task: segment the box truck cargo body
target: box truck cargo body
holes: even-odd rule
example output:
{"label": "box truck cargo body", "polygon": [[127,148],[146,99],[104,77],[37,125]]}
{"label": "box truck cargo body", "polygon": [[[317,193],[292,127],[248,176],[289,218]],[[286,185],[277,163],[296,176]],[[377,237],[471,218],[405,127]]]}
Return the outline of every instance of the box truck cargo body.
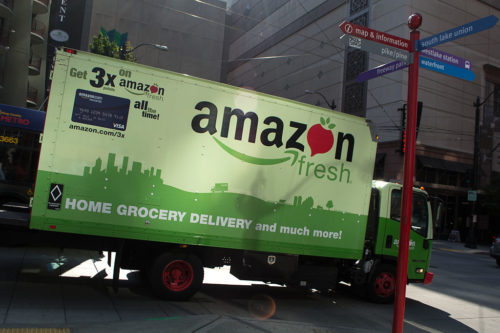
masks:
{"label": "box truck cargo body", "polygon": [[[197,291],[203,282],[203,267],[231,265],[231,273],[240,278],[325,289],[332,288],[341,280],[366,289],[374,300],[389,301],[393,295],[398,244],[401,185],[372,181],[376,149],[376,133],[365,119],[257,92],[80,51],[70,53],[59,51],[55,62],[29,228],[48,232],[108,239],[118,244],[118,266],[144,270],[155,290],[165,298],[185,299]],[[427,272],[432,234],[432,220],[429,200],[425,192],[415,189],[410,249],[409,280],[422,282],[431,275]]]}

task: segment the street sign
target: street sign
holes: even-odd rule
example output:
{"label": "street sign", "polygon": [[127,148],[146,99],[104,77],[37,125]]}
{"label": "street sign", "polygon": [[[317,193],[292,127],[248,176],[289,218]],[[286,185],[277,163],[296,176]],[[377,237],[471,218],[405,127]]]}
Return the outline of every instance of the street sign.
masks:
{"label": "street sign", "polygon": [[344,33],[353,36],[369,40],[398,48],[407,51],[409,51],[410,40],[406,39],[369,28],[349,22],[345,21],[341,23],[340,28]]}
{"label": "street sign", "polygon": [[[419,61],[421,67],[427,69],[459,78],[470,81],[475,80],[475,73],[465,68],[470,67],[470,61],[467,67],[467,60],[433,49],[425,54],[433,54],[434,56],[429,58],[420,56]],[[408,67],[408,64],[402,61],[395,61],[374,68],[370,70],[360,73],[357,78],[357,82],[359,83],[403,69]],[[461,67],[450,65],[458,62]],[[446,59],[445,61],[439,61],[440,57]]]}
{"label": "street sign", "polygon": [[477,201],[477,191],[473,190],[469,191],[468,192],[468,201],[473,201],[471,202]]}
{"label": "street sign", "polygon": [[457,27],[448,30],[426,38],[416,41],[415,47],[417,51],[421,50],[450,41],[491,28],[498,22],[498,18],[494,15],[488,16]]}
{"label": "street sign", "polygon": [[459,67],[469,70],[471,69],[472,65],[470,61],[465,59],[445,52],[433,48],[429,48],[420,51],[420,53],[426,57],[446,63]]}
{"label": "street sign", "polygon": [[400,61],[395,61],[390,63],[389,63],[379,66],[367,71],[360,73],[357,78],[357,82],[359,83],[387,74],[400,70],[404,68],[408,67],[408,64],[404,62]]}
{"label": "street sign", "polygon": [[395,60],[402,61],[409,63],[411,62],[412,58],[409,52],[390,46],[369,40],[353,36],[347,35],[343,35],[341,38],[347,46],[363,50],[375,54],[386,57],[391,58]]}
{"label": "street sign", "polygon": [[420,56],[419,62],[421,67],[427,69],[459,78],[470,81],[472,81],[475,79],[475,75],[472,71],[468,70],[455,66],[435,60]]}

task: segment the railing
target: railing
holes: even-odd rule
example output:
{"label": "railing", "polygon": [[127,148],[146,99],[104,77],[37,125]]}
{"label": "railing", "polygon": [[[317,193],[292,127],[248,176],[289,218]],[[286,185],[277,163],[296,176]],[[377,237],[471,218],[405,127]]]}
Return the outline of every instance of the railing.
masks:
{"label": "railing", "polygon": [[39,56],[35,55],[31,55],[29,62],[30,72],[30,74],[39,74],[41,66],[42,58]]}
{"label": "railing", "polygon": [[31,87],[30,86],[28,83],[28,89],[26,101],[29,106],[36,106],[37,102],[38,89]]}
{"label": "railing", "polygon": [[45,38],[46,32],[46,28],[44,24],[36,20],[34,20],[32,21],[31,32],[40,36],[43,38]]}
{"label": "railing", "polygon": [[39,2],[43,4],[48,7],[49,5],[49,0],[33,0]]}
{"label": "railing", "polygon": [[0,0],[0,4],[2,4],[6,7],[7,7],[11,10],[13,10],[13,4],[14,0]]}

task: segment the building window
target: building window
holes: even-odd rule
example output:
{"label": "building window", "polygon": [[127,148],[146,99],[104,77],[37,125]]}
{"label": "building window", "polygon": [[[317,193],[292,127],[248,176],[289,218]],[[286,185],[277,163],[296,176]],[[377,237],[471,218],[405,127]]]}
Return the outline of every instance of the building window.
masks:
{"label": "building window", "polygon": [[355,50],[349,50],[347,56],[347,65],[346,80],[351,81],[355,81],[358,75],[366,70],[367,66],[367,55],[365,51]]}
{"label": "building window", "polygon": [[365,116],[364,108],[365,94],[366,87],[365,83],[352,83],[345,86],[344,101],[343,105],[344,107],[344,112],[346,113],[363,117]]}
{"label": "building window", "polygon": [[[345,58],[343,96],[343,100],[342,104],[343,112],[361,117],[365,117],[366,113],[366,94],[367,87],[366,82],[360,83],[357,82],[357,76],[368,69],[368,53],[354,48],[348,47],[345,54]],[[351,1],[351,17],[347,18],[347,20],[356,24],[364,26],[368,26],[369,17],[368,14],[369,0],[363,1]]]}
{"label": "building window", "polygon": [[357,16],[357,17],[352,19],[351,22],[352,22],[359,25],[364,26],[368,26],[368,13],[365,13],[365,14]]}
{"label": "building window", "polygon": [[367,8],[369,4],[369,0],[351,0],[350,3],[350,15],[354,15],[359,12]]}

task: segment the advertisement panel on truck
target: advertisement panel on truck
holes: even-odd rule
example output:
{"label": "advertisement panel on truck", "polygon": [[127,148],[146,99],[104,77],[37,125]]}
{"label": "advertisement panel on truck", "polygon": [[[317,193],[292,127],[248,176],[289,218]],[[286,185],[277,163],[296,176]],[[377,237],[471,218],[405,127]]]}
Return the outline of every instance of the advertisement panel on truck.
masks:
{"label": "advertisement panel on truck", "polygon": [[36,186],[31,226],[37,229],[187,244],[349,258],[360,258],[363,247],[376,146],[368,125],[364,119],[235,87],[105,57],[79,52],[75,54],[59,52],[55,65]]}

